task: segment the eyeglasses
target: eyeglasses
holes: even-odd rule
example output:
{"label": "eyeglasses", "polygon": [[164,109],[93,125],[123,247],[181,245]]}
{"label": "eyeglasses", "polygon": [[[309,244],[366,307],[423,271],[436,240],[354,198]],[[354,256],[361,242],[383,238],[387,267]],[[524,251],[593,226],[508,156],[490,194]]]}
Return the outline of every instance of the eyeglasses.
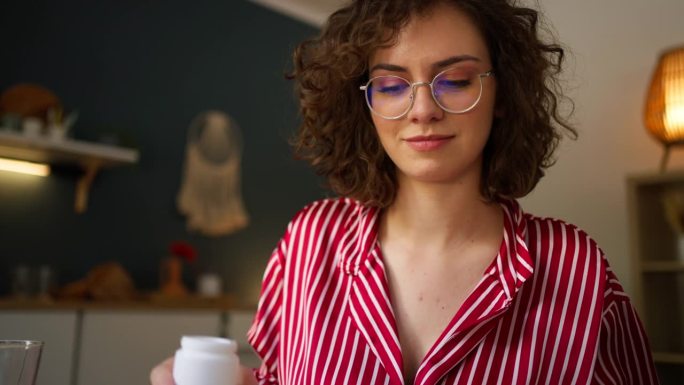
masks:
{"label": "eyeglasses", "polygon": [[479,74],[472,74],[472,70],[456,67],[445,70],[437,74],[430,83],[422,82],[411,82],[399,76],[389,75],[380,76],[370,79],[366,85],[360,86],[360,90],[364,91],[367,104],[373,113],[383,118],[393,120],[402,118],[412,107],[415,99],[416,87],[421,86],[429,86],[431,90],[431,95],[438,106],[447,112],[455,114],[463,114],[473,109],[481,99],[483,88],[483,79],[492,75],[492,70]]}

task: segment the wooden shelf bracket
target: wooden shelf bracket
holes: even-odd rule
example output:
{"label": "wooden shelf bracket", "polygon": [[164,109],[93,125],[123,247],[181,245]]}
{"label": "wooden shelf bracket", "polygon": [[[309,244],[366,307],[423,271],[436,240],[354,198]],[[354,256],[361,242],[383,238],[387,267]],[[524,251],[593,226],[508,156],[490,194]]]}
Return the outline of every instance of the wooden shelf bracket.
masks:
{"label": "wooden shelf bracket", "polygon": [[75,206],[74,206],[76,213],[81,214],[86,211],[88,203],[89,192],[93,181],[101,166],[101,161],[93,160],[84,167],[84,174],[77,180],[75,195]]}

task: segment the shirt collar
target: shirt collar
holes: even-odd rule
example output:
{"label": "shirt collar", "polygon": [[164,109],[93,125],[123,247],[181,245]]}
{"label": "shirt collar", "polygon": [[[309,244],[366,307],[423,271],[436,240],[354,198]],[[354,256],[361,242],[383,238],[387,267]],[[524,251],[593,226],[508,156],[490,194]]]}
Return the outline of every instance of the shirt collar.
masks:
{"label": "shirt collar", "polygon": [[359,267],[363,260],[369,258],[374,244],[377,240],[379,212],[379,208],[365,206],[351,199],[345,198],[345,203],[354,205],[353,210],[347,218],[344,224],[344,233],[338,247],[339,259],[339,266],[347,275],[358,275]]}
{"label": "shirt collar", "polygon": [[497,275],[507,297],[510,302],[524,282],[531,276],[534,270],[534,264],[530,255],[527,243],[527,221],[523,212],[518,203],[514,200],[501,200],[500,204],[503,210],[504,216],[504,230],[503,239],[499,253],[496,258],[496,262],[488,271],[488,273]]}

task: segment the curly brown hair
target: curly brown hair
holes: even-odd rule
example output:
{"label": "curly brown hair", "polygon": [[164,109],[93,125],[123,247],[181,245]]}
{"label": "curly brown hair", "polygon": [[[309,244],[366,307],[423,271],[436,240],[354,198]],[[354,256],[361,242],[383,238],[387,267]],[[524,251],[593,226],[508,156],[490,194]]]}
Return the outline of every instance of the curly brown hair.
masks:
{"label": "curly brown hair", "polygon": [[451,4],[470,16],[480,30],[487,44],[497,82],[496,114],[490,136],[484,150],[480,191],[486,200],[522,197],[532,191],[548,167],[554,163],[553,154],[565,130],[574,139],[578,134],[561,111],[559,100],[564,99],[559,78],[565,51],[557,44],[544,42],[539,35],[539,11],[517,5],[517,0],[356,0],[331,15],[319,36],[301,43],[294,52],[294,70],[290,76],[295,79],[302,118],[302,124],[292,141],[297,157],[311,162],[318,174],[326,177],[330,188],[338,194],[357,199],[371,206],[386,207],[393,202],[398,187],[394,165],[382,148],[359,86],[367,81],[369,56],[379,48],[395,44],[399,32],[413,16],[427,14],[438,2]]}

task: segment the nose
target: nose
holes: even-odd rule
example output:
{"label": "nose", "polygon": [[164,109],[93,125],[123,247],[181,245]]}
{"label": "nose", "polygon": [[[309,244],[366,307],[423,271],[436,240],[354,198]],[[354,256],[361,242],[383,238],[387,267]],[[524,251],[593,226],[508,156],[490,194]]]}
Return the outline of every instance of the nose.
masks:
{"label": "nose", "polygon": [[411,109],[408,114],[408,118],[413,122],[418,123],[424,123],[439,120],[443,118],[444,112],[434,99],[432,95],[432,91],[429,83],[415,83],[413,86],[413,104]]}

